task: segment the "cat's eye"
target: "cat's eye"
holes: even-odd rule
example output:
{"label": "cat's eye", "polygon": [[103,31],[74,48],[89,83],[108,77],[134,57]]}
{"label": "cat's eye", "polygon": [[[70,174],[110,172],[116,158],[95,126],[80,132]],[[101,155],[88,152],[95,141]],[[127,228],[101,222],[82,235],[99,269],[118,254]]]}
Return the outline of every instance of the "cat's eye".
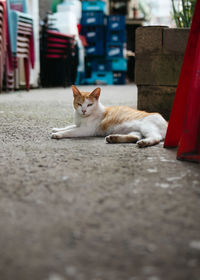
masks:
{"label": "cat's eye", "polygon": [[79,104],[77,105],[82,107],[82,104],[78,103]]}
{"label": "cat's eye", "polygon": [[89,107],[93,105],[92,103],[90,104],[88,104],[87,107]]}

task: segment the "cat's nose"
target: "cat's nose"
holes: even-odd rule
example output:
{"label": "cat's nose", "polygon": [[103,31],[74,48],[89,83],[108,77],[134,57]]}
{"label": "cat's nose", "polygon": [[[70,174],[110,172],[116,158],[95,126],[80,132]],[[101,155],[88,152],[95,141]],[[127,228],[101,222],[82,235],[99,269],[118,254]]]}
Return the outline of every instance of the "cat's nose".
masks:
{"label": "cat's nose", "polygon": [[85,114],[86,112],[86,110],[82,109],[82,113]]}

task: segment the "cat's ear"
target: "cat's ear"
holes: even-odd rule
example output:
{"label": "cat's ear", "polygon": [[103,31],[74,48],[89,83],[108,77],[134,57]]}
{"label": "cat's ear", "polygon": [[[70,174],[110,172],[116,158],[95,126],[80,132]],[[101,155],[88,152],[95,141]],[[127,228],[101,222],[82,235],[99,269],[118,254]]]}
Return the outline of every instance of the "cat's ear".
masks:
{"label": "cat's ear", "polygon": [[80,92],[76,86],[72,85],[73,96],[75,97],[81,94],[80,93]]}
{"label": "cat's ear", "polygon": [[100,95],[101,89],[100,88],[96,88],[93,92],[92,90],[92,93],[89,95],[97,99],[97,101]]}

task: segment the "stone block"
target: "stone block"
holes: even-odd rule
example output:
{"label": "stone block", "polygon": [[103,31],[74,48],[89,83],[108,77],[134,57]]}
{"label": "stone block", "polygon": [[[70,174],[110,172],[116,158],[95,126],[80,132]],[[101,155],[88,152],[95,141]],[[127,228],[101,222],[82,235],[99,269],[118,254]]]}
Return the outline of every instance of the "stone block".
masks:
{"label": "stone block", "polygon": [[163,31],[164,29],[168,29],[167,26],[147,26],[145,27],[140,27],[136,29],[136,45],[135,47],[136,55],[142,53],[148,53],[162,51],[162,46],[163,38],[162,40],[163,35]]}
{"label": "stone block", "polygon": [[183,59],[183,55],[175,54],[176,53],[168,54],[164,54],[160,53],[162,54],[148,54],[150,55],[144,54],[146,55],[142,54],[136,56],[135,65],[135,81],[137,85],[155,85],[176,86],[178,82],[181,68]]}
{"label": "stone block", "polygon": [[138,109],[140,110],[144,110],[148,112],[158,112],[167,120],[169,120],[170,115],[176,90],[176,86],[138,86]]}
{"label": "stone block", "polygon": [[186,47],[190,28],[169,28],[167,29],[163,29],[163,51],[166,52],[173,52],[181,54],[184,54],[185,52]]}

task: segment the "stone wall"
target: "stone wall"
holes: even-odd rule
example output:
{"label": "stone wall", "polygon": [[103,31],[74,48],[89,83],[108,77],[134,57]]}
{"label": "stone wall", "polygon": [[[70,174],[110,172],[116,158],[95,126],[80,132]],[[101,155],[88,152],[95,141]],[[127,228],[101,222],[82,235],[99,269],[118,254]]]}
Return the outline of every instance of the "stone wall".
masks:
{"label": "stone wall", "polygon": [[169,117],[178,81],[185,50],[189,33],[189,29],[185,28],[174,28],[174,29],[163,26],[153,26],[151,27],[141,27],[136,30],[136,53],[135,76],[135,81],[138,87],[138,109],[152,112],[159,111],[167,120]]}

